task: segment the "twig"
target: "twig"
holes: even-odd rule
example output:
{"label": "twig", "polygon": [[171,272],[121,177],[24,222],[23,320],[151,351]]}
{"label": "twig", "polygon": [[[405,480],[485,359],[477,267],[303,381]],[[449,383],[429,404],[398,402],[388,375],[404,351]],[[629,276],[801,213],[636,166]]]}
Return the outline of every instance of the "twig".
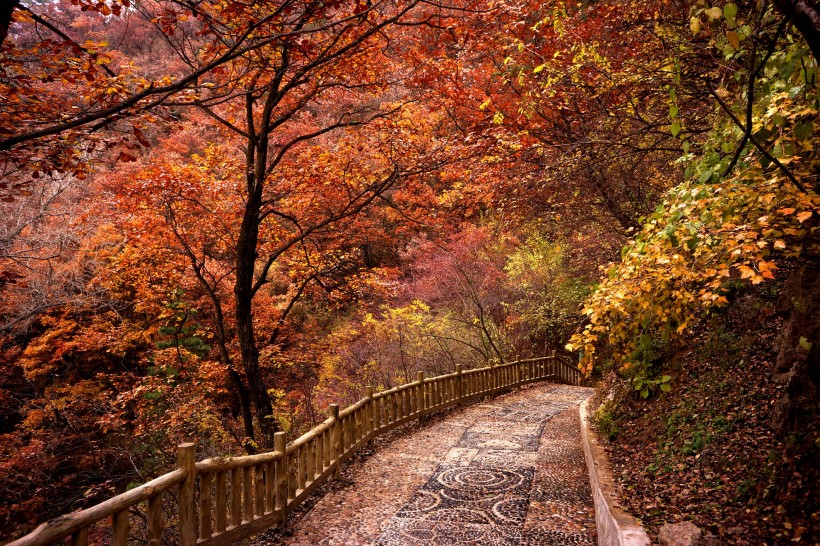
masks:
{"label": "twig", "polygon": [[801,192],[808,193],[805,188],[783,164],[763,147],[752,134],[750,130],[748,131],[730,108],[711,87],[707,86],[709,94],[712,95],[721,107],[730,117],[736,125],[749,135],[748,138],[752,143],[765,157],[779,168]]}

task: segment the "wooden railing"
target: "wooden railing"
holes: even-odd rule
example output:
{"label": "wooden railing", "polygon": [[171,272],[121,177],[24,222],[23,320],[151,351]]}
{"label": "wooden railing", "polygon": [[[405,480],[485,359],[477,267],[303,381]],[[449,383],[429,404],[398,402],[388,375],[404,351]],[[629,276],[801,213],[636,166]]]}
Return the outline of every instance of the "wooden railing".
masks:
{"label": "wooden railing", "polygon": [[12,542],[7,546],[31,546],[53,544],[68,538],[73,546],[86,546],[91,542],[125,546],[130,539],[153,546],[176,542],[183,546],[228,545],[280,523],[318,486],[338,472],[339,466],[369,440],[411,420],[486,396],[493,396],[531,382],[552,379],[574,385],[583,384],[582,376],[576,368],[559,360],[554,353],[550,356],[463,371],[458,364],[455,373],[428,378],[420,371],[416,381],[376,394],[371,386],[366,388],[366,397],[340,412],[338,405],[331,405],[329,418],[286,446],[285,432],[275,433],[273,452],[224,459],[216,458],[195,462],[195,446],[189,443],[178,445],[178,469],[90,508],[66,515],[41,525],[31,533]]}

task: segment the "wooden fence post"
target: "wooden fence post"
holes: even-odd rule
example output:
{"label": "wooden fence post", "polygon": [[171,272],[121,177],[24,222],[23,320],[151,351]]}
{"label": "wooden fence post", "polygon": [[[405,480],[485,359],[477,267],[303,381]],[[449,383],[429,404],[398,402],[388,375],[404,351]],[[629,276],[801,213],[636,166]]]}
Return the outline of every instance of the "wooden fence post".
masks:
{"label": "wooden fence post", "polygon": [[364,395],[367,400],[367,404],[365,404],[364,418],[365,422],[363,436],[366,436],[376,429],[375,420],[376,422],[375,415],[376,413],[373,402],[373,387],[369,385],[364,388]]}
{"label": "wooden fence post", "polygon": [[426,407],[425,399],[424,384],[424,372],[420,370],[417,374],[417,378],[418,386],[416,389],[416,409],[419,414],[423,412]]}
{"label": "wooden fence post", "polygon": [[463,385],[462,364],[455,364],[456,375],[456,399],[460,402],[463,396]]}
{"label": "wooden fence post", "polygon": [[178,445],[178,467],[186,472],[185,480],[180,484],[178,499],[179,509],[179,546],[195,546],[197,538],[195,503],[196,470],[195,463],[195,443],[183,443]]}
{"label": "wooden fence post", "polygon": [[416,410],[420,414],[424,411],[427,406],[426,398],[427,397],[424,392],[424,372],[416,372],[416,379],[419,385],[416,389]]}
{"label": "wooden fence post", "polygon": [[373,416],[374,416],[373,400],[374,388],[373,386],[365,386],[365,396],[367,401],[364,410],[364,423],[362,435],[365,437],[371,433],[374,428],[373,424],[374,420]]}
{"label": "wooden fence post", "polygon": [[339,406],[336,404],[330,404],[329,409],[330,417],[332,417],[330,443],[330,455],[331,463],[338,463],[334,472],[334,477],[338,477],[339,473],[339,466],[338,462],[341,452],[340,448],[341,432],[341,428],[339,420]]}
{"label": "wooden fence post", "polygon": [[281,510],[280,517],[280,524],[284,526],[287,515],[288,493],[287,457],[286,454],[287,436],[286,432],[281,431],[274,433],[274,451],[282,453],[282,457],[276,462],[275,469],[275,486],[276,510]]}

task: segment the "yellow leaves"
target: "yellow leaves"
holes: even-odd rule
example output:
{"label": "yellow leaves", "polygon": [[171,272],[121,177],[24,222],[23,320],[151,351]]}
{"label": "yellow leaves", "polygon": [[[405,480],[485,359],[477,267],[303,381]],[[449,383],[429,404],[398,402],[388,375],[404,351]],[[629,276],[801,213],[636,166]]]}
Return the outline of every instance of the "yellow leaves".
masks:
{"label": "yellow leaves", "polygon": [[702,25],[701,21],[697,16],[691,17],[689,26],[693,36],[697,36],[701,29]]}
{"label": "yellow leaves", "polygon": [[723,10],[717,6],[704,10],[704,14],[708,17],[709,21],[712,22],[719,20],[723,15]]}
{"label": "yellow leaves", "polygon": [[12,20],[18,23],[23,23],[32,24],[35,22],[33,17],[31,16],[30,12],[23,10],[17,9],[12,11]]}
{"label": "yellow leaves", "polygon": [[738,265],[737,268],[741,275],[741,279],[749,279],[754,285],[761,283],[765,279],[774,279],[775,277],[773,271],[777,269],[775,262],[761,260],[756,263],[756,270],[745,264]]}
{"label": "yellow leaves", "polygon": [[776,264],[773,262],[760,261],[757,265],[758,270],[762,277],[769,279],[774,279],[775,277],[772,272],[777,268]]}
{"label": "yellow leaves", "polygon": [[[570,341],[573,350],[583,352],[583,365],[590,366],[594,348],[608,341],[619,366],[627,365],[637,348],[637,340],[642,332],[662,332],[666,335],[683,336],[690,328],[698,310],[729,305],[724,284],[734,276],[755,285],[775,278],[777,267],[773,253],[789,249],[792,239],[804,237],[808,229],[796,229],[799,223],[805,224],[820,207],[813,196],[805,196],[777,177],[764,177],[751,170],[717,185],[687,182],[672,192],[661,210],[651,218],[622,253],[622,263],[615,267],[587,301],[583,310],[592,326]],[[690,242],[689,252],[679,252]]]}

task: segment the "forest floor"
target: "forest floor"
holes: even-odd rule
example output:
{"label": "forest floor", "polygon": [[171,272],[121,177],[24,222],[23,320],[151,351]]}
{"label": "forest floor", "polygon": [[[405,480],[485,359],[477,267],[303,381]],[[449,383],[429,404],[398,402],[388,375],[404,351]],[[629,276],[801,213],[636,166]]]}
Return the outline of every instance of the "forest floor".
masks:
{"label": "forest floor", "polygon": [[591,389],[545,383],[449,413],[446,419],[437,419],[408,435],[396,436],[345,469],[341,477],[309,510],[295,515],[286,531],[272,530],[257,538],[252,545],[353,545],[372,544],[457,545],[596,544],[594,513],[579,432],[578,405],[592,393]]}
{"label": "forest floor", "polygon": [[770,300],[748,296],[703,326],[695,343],[671,356],[663,371],[673,376],[671,392],[640,400],[629,383],[612,374],[598,390],[592,404],[593,408],[604,394],[612,393],[615,398],[596,415],[599,434],[610,441],[607,450],[621,489],[621,501],[626,509],[641,520],[653,539],[663,524],[691,521],[705,532],[705,544],[757,545],[762,544],[820,544],[820,513],[818,506],[820,463],[812,429],[779,439],[770,428],[772,412],[785,387],[773,381],[775,337],[780,326]]}

